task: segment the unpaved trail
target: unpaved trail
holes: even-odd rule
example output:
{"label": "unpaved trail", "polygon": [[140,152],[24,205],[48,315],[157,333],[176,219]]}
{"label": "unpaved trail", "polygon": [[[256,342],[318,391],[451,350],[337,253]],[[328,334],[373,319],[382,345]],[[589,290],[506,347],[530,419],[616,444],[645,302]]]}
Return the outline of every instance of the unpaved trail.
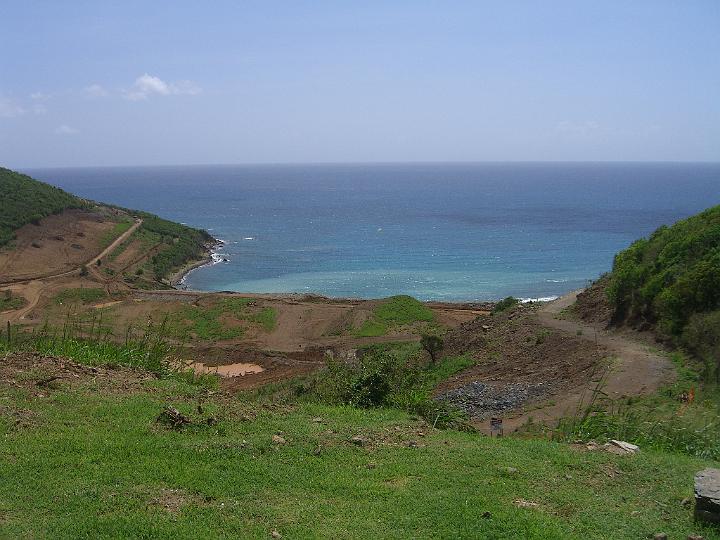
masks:
{"label": "unpaved trail", "polygon": [[58,272],[33,276],[10,280],[5,282],[0,282],[0,286],[22,283],[29,283],[38,280],[52,279],[69,276],[79,272],[82,266],[88,266],[92,267],[101,259],[110,253],[130,236],[142,223],[142,219],[137,219],[133,225],[126,231],[116,238],[109,246],[104,249],[96,256],[89,261],[71,270],[66,270]]}
{"label": "unpaved trail", "polygon": [[104,258],[117,248],[121,244],[126,240],[142,225],[143,221],[142,219],[136,219],[134,224],[126,231],[119,236],[108,246],[86,264],[91,273],[102,282],[112,281],[98,271],[96,266],[98,261]]}
{"label": "unpaved trail", "polygon": [[[580,321],[557,318],[561,311],[574,303],[581,290],[576,290],[542,307],[538,313],[538,319],[543,326],[571,334],[606,347],[610,352],[612,359],[602,391],[611,399],[649,394],[675,377],[674,366],[666,356],[653,352],[648,345],[633,340],[617,331],[607,330],[601,325],[595,325]],[[504,421],[506,431],[514,431],[532,417],[534,422],[541,422],[553,427],[560,418],[574,414],[581,403],[587,403],[602,374],[598,373],[597,377],[583,385],[564,395],[555,396],[553,403],[523,413],[516,417]]]}
{"label": "unpaved trail", "polygon": [[[36,307],[47,284],[44,281],[72,275],[78,273],[81,267],[73,269],[73,270],[44,275],[40,277],[32,278],[9,282],[5,284],[0,283],[0,286],[8,285],[8,289],[12,290],[22,295],[27,300],[28,304],[21,309],[5,313],[7,316],[3,324],[7,321],[12,323],[22,320]],[[108,247],[103,250],[86,264],[93,270],[96,262],[110,253],[119,245],[132,235],[142,223],[142,219],[137,219],[133,225],[126,231],[116,238]]]}
{"label": "unpaved trail", "polygon": [[39,301],[45,285],[40,281],[32,281],[23,285],[14,285],[7,288],[15,292],[21,292],[23,297],[27,300],[27,304],[18,310],[3,312],[3,318],[1,319],[4,325],[8,321],[12,323],[21,320],[35,308]]}

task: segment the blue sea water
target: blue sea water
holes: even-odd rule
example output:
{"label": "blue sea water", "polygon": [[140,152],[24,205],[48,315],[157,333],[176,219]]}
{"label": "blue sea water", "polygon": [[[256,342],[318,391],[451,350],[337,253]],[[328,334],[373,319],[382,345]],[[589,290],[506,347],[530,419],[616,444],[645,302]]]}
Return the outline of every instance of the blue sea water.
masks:
{"label": "blue sea water", "polygon": [[392,164],[136,167],[27,170],[23,172],[88,198],[152,212],[170,219],[205,229],[226,242],[219,253],[229,260],[195,270],[184,281],[190,289],[254,292],[313,292],[331,296],[373,298],[406,293],[422,299],[457,301],[497,299],[509,295],[526,298],[552,297],[582,286],[610,269],[614,254],[661,225],[668,224],[720,202],[720,164],[630,163],[482,163],[474,164]]}

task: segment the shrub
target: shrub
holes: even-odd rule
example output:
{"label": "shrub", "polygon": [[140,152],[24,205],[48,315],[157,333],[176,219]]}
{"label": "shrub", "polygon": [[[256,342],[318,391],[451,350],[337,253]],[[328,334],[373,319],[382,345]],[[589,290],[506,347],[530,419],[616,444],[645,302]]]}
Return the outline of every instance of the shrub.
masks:
{"label": "shrub", "polygon": [[686,348],[704,363],[704,378],[720,383],[720,310],[711,312],[692,315],[684,329],[682,336],[682,343]]}
{"label": "shrub", "polygon": [[497,303],[493,308],[492,313],[495,314],[502,312],[515,306],[519,303],[519,300],[511,296],[509,296],[502,300]]}
{"label": "shrub", "polygon": [[689,218],[678,222],[671,227],[661,226],[648,238],[638,240],[627,249],[616,255],[607,291],[615,312],[615,321],[648,322],[655,325],[660,332],[677,341],[686,325],[694,314],[720,309],[720,205]]}
{"label": "shrub", "polygon": [[418,344],[372,346],[362,350],[359,359],[351,362],[330,358],[325,369],[307,379],[294,383],[294,397],[331,404],[342,404],[365,408],[392,406],[421,416],[437,427],[449,427],[468,428],[463,413],[445,402],[438,402],[431,397],[435,386],[452,375],[474,364],[472,359],[465,357],[447,357],[427,367],[417,360]]}
{"label": "shrub", "polygon": [[420,343],[422,347],[430,356],[433,363],[435,363],[436,359],[436,354],[442,350],[444,344],[442,339],[438,336],[430,334],[422,334]]}

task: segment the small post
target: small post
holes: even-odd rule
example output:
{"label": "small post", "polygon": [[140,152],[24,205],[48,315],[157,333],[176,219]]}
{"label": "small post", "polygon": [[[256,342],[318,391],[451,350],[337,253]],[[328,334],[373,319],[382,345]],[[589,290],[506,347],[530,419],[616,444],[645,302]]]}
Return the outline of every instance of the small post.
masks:
{"label": "small post", "polygon": [[7,343],[9,349],[11,345],[11,324],[9,320],[7,322]]}
{"label": "small post", "polygon": [[502,418],[492,417],[490,420],[491,434],[491,438],[494,433],[497,438],[503,436],[503,422]]}

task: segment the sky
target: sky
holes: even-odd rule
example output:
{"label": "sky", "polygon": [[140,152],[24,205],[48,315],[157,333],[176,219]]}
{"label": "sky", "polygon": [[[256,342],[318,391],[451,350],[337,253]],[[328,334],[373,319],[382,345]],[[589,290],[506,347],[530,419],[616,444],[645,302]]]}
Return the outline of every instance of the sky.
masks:
{"label": "sky", "polygon": [[0,166],[21,167],[243,163],[474,161],[720,161],[720,0],[487,1],[301,1],[70,1],[0,0]]}

